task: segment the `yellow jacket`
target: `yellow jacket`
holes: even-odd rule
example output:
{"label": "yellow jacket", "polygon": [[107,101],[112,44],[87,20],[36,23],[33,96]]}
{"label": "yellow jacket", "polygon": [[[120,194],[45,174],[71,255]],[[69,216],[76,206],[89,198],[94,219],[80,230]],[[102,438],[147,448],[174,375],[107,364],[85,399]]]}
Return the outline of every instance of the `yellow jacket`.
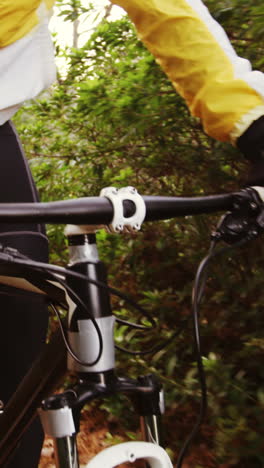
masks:
{"label": "yellow jacket", "polygon": [[[184,97],[192,114],[201,119],[205,130],[208,134],[219,140],[235,143],[236,139],[248,128],[252,122],[264,114],[264,74],[252,70],[249,62],[237,56],[225,33],[218,23],[212,18],[201,0],[110,0],[115,4],[124,8],[130,16],[136,27],[140,38],[152,53],[172,82],[177,91]],[[1,0],[0,5],[0,46],[3,47],[30,33],[42,15],[50,10],[56,0]]]}
{"label": "yellow jacket", "polygon": [[264,74],[257,71],[253,72],[248,61],[237,56],[225,33],[218,23],[211,17],[207,9],[200,0],[113,0],[114,3],[124,8],[135,24],[140,38],[156,58],[158,62],[170,79],[178,92],[184,97],[192,114],[200,118],[207,133],[218,140],[234,142],[249,127],[252,122],[264,114]]}
{"label": "yellow jacket", "polygon": [[0,47],[5,47],[28,34],[40,21],[44,15],[48,15],[55,1],[56,0],[0,0]]}

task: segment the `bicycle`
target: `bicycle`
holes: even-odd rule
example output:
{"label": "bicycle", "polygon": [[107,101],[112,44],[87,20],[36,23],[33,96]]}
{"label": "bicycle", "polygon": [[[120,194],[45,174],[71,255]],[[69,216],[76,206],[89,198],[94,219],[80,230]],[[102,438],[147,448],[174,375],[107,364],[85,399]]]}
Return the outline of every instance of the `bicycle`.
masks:
{"label": "bicycle", "polygon": [[[109,297],[110,293],[118,293],[108,285],[104,265],[100,262],[96,244],[96,231],[104,225],[112,233],[140,230],[143,221],[153,221],[203,213],[226,212],[212,236],[212,244],[208,255],[200,264],[194,285],[193,306],[194,335],[202,393],[200,413],[196,424],[179,456],[177,467],[181,467],[185,455],[203,420],[206,404],[206,386],[201,357],[198,315],[198,308],[205,284],[206,268],[213,257],[232,246],[238,246],[258,236],[264,230],[264,188],[256,187],[229,194],[192,198],[140,196],[134,188],[129,187],[118,190],[112,187],[102,190],[100,197],[95,197],[46,203],[0,204],[0,222],[45,222],[57,224],[67,224],[66,232],[69,242],[70,261],[66,268],[33,261],[11,248],[0,246],[0,282],[3,289],[13,294],[19,289],[33,291],[38,294],[44,294],[58,316],[60,327],[52,336],[0,416],[0,466],[4,466],[8,461],[25,430],[39,412],[45,431],[53,437],[57,467],[75,468],[79,466],[76,439],[81,409],[89,401],[118,393],[124,393],[130,396],[140,417],[144,442],[126,442],[104,450],[87,464],[85,468],[112,468],[125,461],[132,462],[142,458],[153,468],[171,468],[172,464],[163,446],[162,430],[163,392],[161,385],[152,374],[134,379],[116,376],[113,332],[115,319],[112,314]],[[68,369],[76,375],[76,383],[61,393],[52,395],[53,389],[57,387]],[[58,307],[67,309],[67,331],[60,317]],[[229,244],[221,249],[215,247],[221,240]],[[137,327],[144,328],[145,324],[133,324]]]}

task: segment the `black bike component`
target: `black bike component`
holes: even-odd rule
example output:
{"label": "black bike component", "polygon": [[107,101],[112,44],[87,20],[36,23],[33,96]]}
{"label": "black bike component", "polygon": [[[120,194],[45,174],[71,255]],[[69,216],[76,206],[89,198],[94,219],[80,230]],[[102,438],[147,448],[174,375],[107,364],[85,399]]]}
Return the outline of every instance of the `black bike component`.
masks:
{"label": "black bike component", "polygon": [[103,383],[98,383],[86,380],[80,380],[78,384],[72,388],[73,390],[77,396],[77,397],[72,406],[72,408],[77,408],[81,407],[89,401],[100,396],[108,396],[112,394],[119,393],[141,395],[149,396],[152,394],[157,392],[157,381],[152,381],[148,378],[144,383],[140,379],[136,380],[128,378],[118,377],[112,373],[111,379],[110,377],[107,382]]}
{"label": "black bike component", "polygon": [[104,387],[112,388],[112,386],[115,386],[117,377],[116,376],[115,371],[113,369],[102,372],[90,372],[92,373],[86,372],[85,373],[79,372],[78,374],[79,382],[84,386],[88,384],[102,385]]}
{"label": "black bike component", "polygon": [[[89,310],[89,316],[84,309],[77,306],[71,318],[69,325],[69,329],[73,331],[78,331],[77,321],[82,320],[90,319],[90,314],[92,314],[94,318],[106,317],[112,315],[109,294],[107,289],[103,289],[94,284],[89,281],[85,282],[69,276],[67,280],[70,287],[74,290],[87,306],[87,310]],[[107,279],[105,265],[100,261],[96,263],[89,262],[76,264],[68,268],[73,271],[81,274],[94,281],[103,283],[107,286]]]}
{"label": "black bike component", "polygon": [[72,407],[74,402],[76,399],[76,395],[74,391],[70,389],[69,389],[64,392],[59,394],[55,394],[46,399],[41,402],[41,406],[40,406],[42,410],[52,410],[61,409],[65,407]]}
{"label": "black bike component", "polygon": [[[84,224],[97,225],[108,224],[112,221],[113,215],[113,208],[111,202],[107,199],[103,197],[91,197],[79,199],[45,203],[26,203],[14,204],[12,203],[0,204],[0,222],[4,222],[17,223],[21,221],[24,223],[35,221],[56,224]],[[145,221],[154,221],[167,219],[179,216],[184,216],[205,213],[211,213],[219,211],[226,211],[232,208],[233,204],[233,194],[227,194],[223,195],[215,195],[204,197],[170,197],[148,196],[143,196],[146,206],[146,214]],[[132,216],[134,212],[134,208],[130,201],[124,201],[124,214],[126,218]]]}
{"label": "black bike component", "polygon": [[135,406],[138,413],[142,416],[155,414],[156,415],[160,415],[162,411],[161,393],[162,387],[156,376],[152,374],[149,374],[145,376],[139,376],[137,380],[138,384],[143,387],[151,388],[152,390],[151,394],[141,393],[139,397],[134,400]]}
{"label": "black bike component", "polygon": [[131,399],[133,402],[137,412],[140,417],[140,422],[141,432],[144,440],[148,442],[152,442],[164,447],[164,438],[162,424],[162,415],[164,412],[164,397],[161,384],[158,380],[156,376],[152,374],[149,374],[145,376],[140,376],[137,380],[140,385],[151,389],[150,393],[143,392],[132,394]]}
{"label": "black bike component", "polygon": [[263,203],[254,189],[248,188],[239,193],[233,197],[233,209],[223,216],[216,230],[212,235],[212,239],[216,241],[223,241],[229,244],[234,244],[244,239],[247,241],[254,239],[264,231],[264,212]]}
{"label": "black bike component", "polygon": [[87,244],[87,243],[92,244],[96,244],[96,235],[92,233],[89,234],[71,235],[67,237],[68,241],[68,244],[71,246],[81,246]]}
{"label": "black bike component", "polygon": [[130,397],[140,418],[140,425],[142,436],[144,441],[155,443],[163,447],[165,447],[162,420],[162,415],[164,412],[164,396],[161,383],[154,374],[149,374],[147,375],[138,377],[137,381],[141,388],[148,388],[150,392],[142,391],[136,392],[131,394]]}
{"label": "black bike component", "polygon": [[42,409],[55,409],[62,408],[66,405],[75,410],[79,410],[87,403],[99,397],[106,397],[116,393],[132,394],[137,397],[138,403],[141,398],[145,397],[145,401],[152,396],[152,401],[147,403],[147,410],[144,410],[142,406],[137,406],[139,414],[161,414],[160,397],[161,386],[155,376],[149,375],[140,377],[136,380],[122,377],[117,377],[113,371],[104,372],[104,379],[102,373],[100,381],[97,374],[91,375],[84,374],[82,379],[79,375],[78,383],[61,394],[57,394],[53,395],[42,402]]}
{"label": "black bike component", "polygon": [[[102,399],[117,393],[122,393],[127,395],[134,403],[140,416],[142,432],[145,440],[154,442],[164,446],[163,441],[163,437],[161,421],[161,385],[154,376],[150,375],[141,377],[136,380],[125,378],[119,378],[112,372],[105,372],[104,374],[86,375],[80,380],[78,384],[73,387],[74,397],[69,405],[72,409],[76,430],[79,431],[79,423],[80,413],[85,404],[99,398]],[[57,407],[56,398],[60,403],[65,400],[65,393],[61,396],[56,394],[45,402],[45,407]],[[146,409],[144,406],[143,401],[146,403]],[[102,379],[99,382],[99,377]],[[67,399],[69,394],[66,394]]]}
{"label": "black bike component", "polygon": [[65,467],[76,468],[80,468],[78,457],[77,445],[76,438],[76,434],[72,434],[74,435],[57,438],[53,438],[54,447],[54,451],[56,466]]}

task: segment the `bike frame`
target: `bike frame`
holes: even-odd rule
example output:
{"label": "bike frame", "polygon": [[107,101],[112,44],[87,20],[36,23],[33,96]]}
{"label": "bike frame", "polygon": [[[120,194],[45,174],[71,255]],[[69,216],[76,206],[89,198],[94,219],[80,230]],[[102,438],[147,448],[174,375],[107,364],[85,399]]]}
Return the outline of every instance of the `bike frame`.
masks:
{"label": "bike frame", "polygon": [[[102,398],[118,392],[126,393],[133,401],[140,417],[145,441],[163,445],[161,421],[161,386],[151,375],[135,380],[125,377],[117,379],[114,369],[114,360],[107,355],[112,353],[113,342],[100,328],[107,345],[100,361],[94,365],[93,369],[81,364],[74,369],[78,377],[76,386],[62,394],[50,397],[54,388],[58,387],[67,371],[67,355],[61,335],[59,331],[54,334],[21,383],[0,417],[0,465],[5,466],[23,434],[36,415],[40,406],[44,427],[48,428],[55,441],[57,465],[66,468],[75,468],[79,467],[75,442],[78,429],[80,412],[84,404],[96,398]],[[0,204],[0,222],[31,222],[70,223],[89,226],[81,236],[90,242],[98,226],[111,224],[114,213],[114,208],[111,202],[103,197],[92,197],[76,200],[39,204]],[[263,193],[255,188],[252,192],[245,191],[232,194],[195,198],[161,197],[143,197],[146,208],[145,220],[149,221],[172,218],[177,216],[233,210],[255,203],[262,205]],[[112,315],[110,310],[108,293],[91,284],[88,288],[77,286],[78,294],[91,305],[94,318],[101,328],[103,322],[111,323]],[[97,280],[106,283],[106,278],[103,266],[98,267],[98,259],[94,259],[94,251],[87,254],[82,244],[75,243],[75,254],[78,249],[78,261],[73,263],[69,268],[88,275]],[[81,321],[88,321],[91,317],[83,317],[81,310],[75,310],[75,319],[67,322],[73,346],[77,324]],[[134,216],[135,208],[123,198],[123,217],[125,221]],[[78,341],[78,351],[86,350],[84,345]],[[9,271],[5,264],[0,271]],[[65,416],[69,424],[65,431]],[[89,468],[100,466],[89,464]],[[70,370],[75,366],[70,362]],[[79,230],[75,237],[80,238]],[[158,468],[163,465],[152,465]],[[90,225],[94,226],[91,233]],[[82,256],[80,261],[80,246]],[[164,455],[161,449],[160,456]]]}

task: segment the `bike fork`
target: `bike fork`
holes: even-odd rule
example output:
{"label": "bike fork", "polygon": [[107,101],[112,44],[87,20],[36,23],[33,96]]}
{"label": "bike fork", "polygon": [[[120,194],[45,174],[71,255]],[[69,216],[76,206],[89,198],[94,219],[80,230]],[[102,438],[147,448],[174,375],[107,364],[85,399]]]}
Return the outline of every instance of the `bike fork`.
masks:
{"label": "bike fork", "polygon": [[52,409],[42,408],[39,412],[44,432],[53,439],[56,468],[79,468],[78,453],[76,441],[76,431],[71,408],[64,406],[65,407]]}
{"label": "bike fork", "polygon": [[162,431],[162,427],[161,416],[152,414],[153,415],[145,415],[140,417],[140,425],[142,436],[144,441],[149,442],[151,442],[161,446],[163,445],[162,442],[163,436]]}
{"label": "bike fork", "polygon": [[60,468],[79,468],[78,453],[76,443],[76,439],[75,435],[70,436],[66,436],[62,438],[53,438],[54,445],[54,449],[56,466]]}

